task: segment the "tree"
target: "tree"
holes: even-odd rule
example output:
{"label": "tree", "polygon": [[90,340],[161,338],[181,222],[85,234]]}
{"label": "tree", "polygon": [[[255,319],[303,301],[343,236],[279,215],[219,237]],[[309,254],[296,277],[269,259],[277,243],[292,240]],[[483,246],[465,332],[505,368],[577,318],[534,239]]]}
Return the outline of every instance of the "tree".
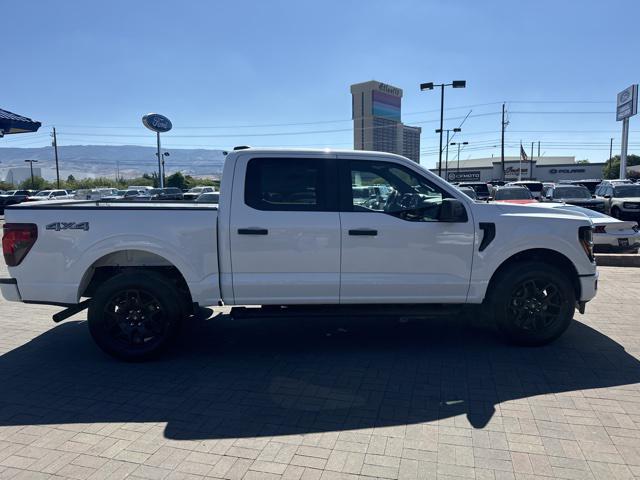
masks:
{"label": "tree", "polygon": [[[608,160],[606,164],[603,168],[603,178],[608,179],[612,179],[619,178],[620,166],[620,157],[621,156],[617,155],[612,158]],[[640,156],[632,154],[627,156],[627,167],[631,166],[640,165]]]}
{"label": "tree", "polygon": [[180,171],[173,174],[167,177],[166,186],[178,188],[183,190],[187,188],[187,183],[185,178]]}
{"label": "tree", "polygon": [[67,178],[66,182],[69,184],[72,184],[76,182],[76,180],[75,178],[71,173]]}
{"label": "tree", "polygon": [[37,176],[34,176],[33,181],[29,178],[19,184],[19,189],[30,190],[39,190],[50,189],[52,188],[52,184],[41,177]]}

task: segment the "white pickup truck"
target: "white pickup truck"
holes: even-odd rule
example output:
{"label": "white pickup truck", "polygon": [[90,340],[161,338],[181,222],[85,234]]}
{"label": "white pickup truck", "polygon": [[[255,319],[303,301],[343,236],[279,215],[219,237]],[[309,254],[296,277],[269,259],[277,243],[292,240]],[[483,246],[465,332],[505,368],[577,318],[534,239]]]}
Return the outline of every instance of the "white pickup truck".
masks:
{"label": "white pickup truck", "polygon": [[[2,248],[11,278],[0,279],[1,292],[7,300],[65,306],[66,310],[53,316],[57,322],[88,307],[88,327],[97,344],[108,353],[126,360],[142,360],[160,352],[173,338],[179,324],[199,306],[233,305],[260,305],[265,310],[312,312],[314,306],[333,312],[403,312],[403,308],[424,312],[474,305],[512,341],[530,345],[544,344],[564,333],[577,308],[582,312],[586,303],[596,295],[597,273],[592,250],[592,225],[587,217],[561,210],[476,202],[445,181],[404,157],[379,152],[284,150],[242,148],[227,155],[223,173],[219,205],[184,203],[140,203],[91,201],[43,202],[7,207]],[[366,186],[373,186],[368,197],[360,194]]]}

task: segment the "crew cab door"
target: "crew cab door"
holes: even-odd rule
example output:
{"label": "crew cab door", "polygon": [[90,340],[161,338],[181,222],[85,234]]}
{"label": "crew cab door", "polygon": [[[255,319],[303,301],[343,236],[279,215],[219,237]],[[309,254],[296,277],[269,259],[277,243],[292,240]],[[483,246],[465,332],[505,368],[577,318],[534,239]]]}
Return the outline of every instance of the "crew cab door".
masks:
{"label": "crew cab door", "polygon": [[318,304],[339,302],[340,240],[340,223],[337,205],[337,175],[335,155],[302,154],[295,158],[264,155],[259,158],[240,157],[237,162],[234,175],[230,217],[229,245],[231,252],[232,285],[235,304]]}
{"label": "crew cab door", "polygon": [[[471,215],[467,210],[468,221],[455,223],[437,221],[443,198],[453,197],[431,182],[419,171],[391,161],[353,160],[340,160],[342,252],[341,259],[341,303],[454,303],[466,301],[470,280],[474,239],[474,227]],[[374,187],[375,195],[363,200],[360,193],[365,186]]]}

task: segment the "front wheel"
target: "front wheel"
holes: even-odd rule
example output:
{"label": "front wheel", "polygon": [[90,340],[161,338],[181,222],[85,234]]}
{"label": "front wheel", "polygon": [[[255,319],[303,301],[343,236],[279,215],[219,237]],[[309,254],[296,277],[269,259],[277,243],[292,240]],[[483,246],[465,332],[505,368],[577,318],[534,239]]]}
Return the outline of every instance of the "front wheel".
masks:
{"label": "front wheel", "polygon": [[611,216],[612,216],[617,219],[621,219],[621,212],[619,208],[617,207],[613,207],[611,210]]}
{"label": "front wheel", "polygon": [[499,330],[513,343],[521,345],[536,346],[550,343],[564,333],[570,324],[575,310],[576,294],[570,281],[565,273],[552,265],[536,262],[523,262],[514,265],[506,271],[501,273],[496,282],[492,282],[488,307],[489,313],[494,319]]}
{"label": "front wheel", "polygon": [[88,323],[90,332],[94,340],[103,351],[117,358],[127,361],[143,361],[158,355],[169,345],[176,335],[178,328],[184,314],[181,307],[183,303],[175,286],[165,277],[154,272],[132,272],[118,274],[101,285],[91,302],[88,312]]}

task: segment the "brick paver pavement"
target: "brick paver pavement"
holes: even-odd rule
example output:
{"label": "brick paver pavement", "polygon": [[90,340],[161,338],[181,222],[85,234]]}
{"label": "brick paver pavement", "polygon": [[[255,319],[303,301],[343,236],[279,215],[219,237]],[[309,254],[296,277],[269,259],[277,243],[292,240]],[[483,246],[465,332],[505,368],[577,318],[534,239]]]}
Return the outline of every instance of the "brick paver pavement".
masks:
{"label": "brick paver pavement", "polygon": [[234,320],[220,314],[189,326],[176,347],[159,361],[142,364],[122,364],[102,354],[89,338],[83,314],[56,326],[49,318],[56,308],[0,302],[0,479],[70,478],[75,479],[193,479],[197,478],[319,480],[368,478],[403,479],[433,478],[528,479],[553,477],[571,479],[622,479],[640,477],[640,269],[602,268],[599,296],[553,346],[532,349],[504,346],[485,330],[470,327],[464,319],[432,320]]}

